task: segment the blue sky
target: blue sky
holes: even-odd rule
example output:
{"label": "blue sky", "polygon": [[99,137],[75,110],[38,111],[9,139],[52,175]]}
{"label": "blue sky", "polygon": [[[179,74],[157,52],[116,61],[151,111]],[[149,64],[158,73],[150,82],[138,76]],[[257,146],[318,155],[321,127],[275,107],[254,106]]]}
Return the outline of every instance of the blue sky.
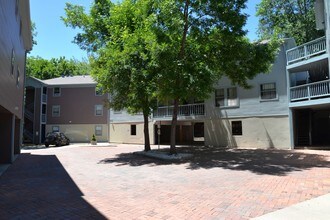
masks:
{"label": "blue sky", "polygon": [[[53,0],[45,2],[44,0],[30,0],[31,19],[36,25],[37,33],[38,33],[36,38],[37,44],[30,53],[30,56],[39,56],[46,59],[55,58],[62,56],[64,56],[69,59],[74,58],[80,60],[87,57],[86,52],[81,50],[78,46],[72,43],[74,36],[78,32],[65,26],[60,17],[64,15],[65,2],[82,5],[87,8],[88,8],[94,0]],[[250,15],[247,24],[246,29],[249,30],[248,36],[251,40],[255,40],[257,38],[256,33],[258,22],[258,20],[255,16],[255,10],[256,4],[260,3],[261,0],[248,0],[247,8],[245,12]]]}

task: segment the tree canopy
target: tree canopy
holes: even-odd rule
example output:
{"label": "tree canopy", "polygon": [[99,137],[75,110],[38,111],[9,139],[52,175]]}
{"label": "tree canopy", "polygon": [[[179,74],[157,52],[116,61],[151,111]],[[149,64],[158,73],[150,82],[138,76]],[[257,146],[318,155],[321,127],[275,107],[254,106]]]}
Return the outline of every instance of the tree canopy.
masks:
{"label": "tree canopy", "polygon": [[158,9],[157,17],[157,21],[154,25],[158,43],[162,46],[159,63],[160,67],[158,96],[162,99],[174,100],[174,106],[171,133],[171,152],[175,154],[175,132],[177,117],[178,105],[183,101],[192,98],[203,100],[209,96],[214,88],[214,84],[223,76],[227,76],[233,83],[243,87],[248,88],[249,86],[247,81],[260,73],[267,72],[275,56],[276,49],[278,45],[276,40],[265,43],[250,43],[245,36],[246,32],[243,28],[246,22],[247,15],[241,12],[246,6],[246,0],[240,0],[235,1],[229,0],[211,0],[207,1],[189,0],[180,1],[170,0],[156,1],[155,7]]}
{"label": "tree canopy", "polygon": [[89,63],[86,61],[80,61],[73,59],[68,60],[64,57],[56,58],[52,58],[49,60],[39,57],[34,57],[32,56],[27,58],[26,71],[27,76],[32,76],[36,78],[44,80],[58,77],[63,76],[81,75],[85,75],[89,74],[90,70]]}
{"label": "tree canopy", "polygon": [[204,99],[208,97],[213,90],[214,84],[223,76],[227,76],[235,84],[245,87],[249,87],[247,81],[260,73],[268,71],[276,53],[277,41],[270,41],[266,43],[250,43],[245,36],[246,32],[243,28],[247,17],[242,11],[246,6],[246,0],[208,0],[203,2],[196,0],[124,0],[113,4],[110,0],[95,0],[88,15],[82,6],[67,4],[65,10],[67,15],[63,19],[66,25],[74,28],[78,28],[82,31],[75,37],[75,42],[83,49],[91,53],[92,72],[95,78],[113,97],[112,104],[113,108],[126,108],[133,113],[141,110],[146,114],[151,114],[155,98],[162,100],[174,100],[174,107],[171,134],[171,153],[175,153],[175,130],[179,103],[191,98]]}
{"label": "tree canopy", "polygon": [[109,107],[118,110],[125,108],[128,112],[133,114],[142,112],[144,117],[145,151],[150,150],[149,131],[149,117],[157,102],[155,95],[156,86],[155,82],[158,68],[157,63],[157,44],[156,37],[151,28],[154,18],[149,0],[136,2],[127,0],[117,4],[114,4],[109,1],[95,1],[91,8],[90,14],[86,14],[81,6],[67,4],[66,11],[67,18],[62,18],[67,25],[75,28],[80,27],[84,32],[77,35],[75,41],[81,48],[91,52],[92,74],[104,91],[110,93],[111,97],[109,103]]}
{"label": "tree canopy", "polygon": [[314,4],[315,0],[262,0],[260,4],[257,7],[257,15],[259,18],[259,29],[258,27],[259,34],[262,39],[267,39],[271,36],[275,34],[282,38],[286,38],[293,37],[298,45],[302,44],[315,39],[324,35],[324,32],[316,30],[315,13],[314,8]]}

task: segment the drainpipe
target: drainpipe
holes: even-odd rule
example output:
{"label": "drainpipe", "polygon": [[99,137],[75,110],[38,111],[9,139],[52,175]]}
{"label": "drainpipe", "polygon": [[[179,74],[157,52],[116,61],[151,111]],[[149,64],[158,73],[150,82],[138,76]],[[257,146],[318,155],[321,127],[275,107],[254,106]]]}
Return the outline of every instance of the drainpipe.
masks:
{"label": "drainpipe", "polygon": [[293,108],[292,110],[289,106],[290,102],[290,85],[291,87],[290,78],[290,73],[287,68],[287,60],[286,53],[287,49],[286,44],[287,43],[283,44],[284,55],[285,61],[284,59],[285,65],[286,78],[287,96],[288,103],[289,121],[290,139],[290,149],[293,150],[294,148],[294,134],[295,136],[293,121]]}
{"label": "drainpipe", "polygon": [[[330,50],[330,2],[328,0],[324,0],[324,6],[325,22],[326,22],[325,26],[326,44],[327,51],[328,57],[328,70],[330,70],[330,60],[329,56]],[[330,80],[330,71],[328,71],[328,74]]]}

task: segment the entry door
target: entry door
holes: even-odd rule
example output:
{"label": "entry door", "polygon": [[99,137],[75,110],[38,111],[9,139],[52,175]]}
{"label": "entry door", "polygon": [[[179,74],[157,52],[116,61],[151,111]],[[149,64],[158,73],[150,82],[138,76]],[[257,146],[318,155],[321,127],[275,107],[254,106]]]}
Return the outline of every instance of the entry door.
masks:
{"label": "entry door", "polygon": [[296,113],[296,121],[297,135],[297,139],[296,139],[298,147],[299,146],[307,146],[311,144],[311,127],[310,114],[310,110],[306,109],[302,110],[297,110]]}

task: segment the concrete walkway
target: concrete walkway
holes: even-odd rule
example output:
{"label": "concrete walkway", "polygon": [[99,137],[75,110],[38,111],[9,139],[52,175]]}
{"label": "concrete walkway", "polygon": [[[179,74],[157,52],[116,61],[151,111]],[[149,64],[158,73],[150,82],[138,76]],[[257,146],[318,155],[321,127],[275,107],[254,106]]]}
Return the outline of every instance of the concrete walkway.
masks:
{"label": "concrete walkway", "polygon": [[256,220],[293,220],[297,219],[302,220],[306,219],[307,220],[329,220],[330,218],[330,194],[329,194],[322,196],[303,202],[288,207],[268,214],[255,218],[252,219]]}
{"label": "concrete walkway", "polygon": [[[76,145],[24,150],[14,163],[0,177],[0,219],[153,219],[236,219],[249,219],[265,215],[330,193],[330,151],[297,151],[228,149],[201,147],[182,147],[177,150],[181,153],[192,153],[195,157],[179,161],[165,161],[136,155],[131,152],[144,150],[142,145],[111,145],[98,146]],[[322,218],[328,213],[320,213]],[[157,145],[152,147],[157,150]]]}

